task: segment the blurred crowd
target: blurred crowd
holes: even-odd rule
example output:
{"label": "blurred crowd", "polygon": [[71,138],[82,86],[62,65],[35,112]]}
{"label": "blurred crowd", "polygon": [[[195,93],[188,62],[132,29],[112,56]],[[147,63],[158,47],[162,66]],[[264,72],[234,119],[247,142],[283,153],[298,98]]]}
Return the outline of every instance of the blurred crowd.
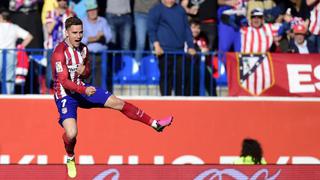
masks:
{"label": "blurred crowd", "polygon": [[[84,36],[82,42],[88,45],[89,50],[97,55],[96,66],[101,62],[100,52],[107,50],[136,50],[135,59],[139,64],[145,50],[151,50],[161,59],[165,52],[180,51],[193,55],[199,52],[226,52],[233,51],[245,53],[256,53],[275,52],[308,54],[309,53],[320,53],[320,0],[179,0],[66,0],[0,0],[0,49],[27,48],[37,48],[52,49],[65,38],[64,31],[64,21],[71,16],[76,16],[82,19],[84,27]],[[164,88],[162,84],[167,73],[169,73],[169,77],[173,76],[171,71],[167,72],[166,69],[173,69],[173,65],[159,65],[161,73],[160,82],[161,93],[170,95],[171,87]],[[14,82],[13,76],[7,76],[7,82]],[[177,58],[169,56],[165,59]],[[178,82],[182,77],[176,77]],[[179,89],[176,94],[182,94]],[[177,73],[182,69],[176,69]]]}
{"label": "blurred crowd", "polygon": [[[184,8],[189,20],[197,20],[200,24],[201,35],[205,38],[209,51],[219,50],[223,52],[228,51],[255,52],[291,52],[304,53],[319,52],[320,47],[319,42],[320,20],[319,15],[320,5],[318,0],[199,0],[162,0],[163,2],[168,1],[173,1]],[[83,42],[89,44],[93,40],[87,37],[103,38],[106,48],[122,50],[137,50],[142,51],[148,49],[152,49],[153,45],[147,41],[148,37],[148,26],[147,21],[150,9],[160,2],[159,0],[98,0],[97,2],[92,0],[1,0],[0,5],[1,9],[6,9],[10,11],[10,21],[28,32],[33,36],[33,40],[28,44],[27,48],[51,48],[64,37],[63,28],[63,24],[65,19],[70,16],[77,16],[89,24],[87,20],[93,19],[98,16],[104,29],[95,30],[95,29],[86,30],[84,34],[86,37]],[[100,48],[91,47],[92,51],[97,52]],[[141,54],[137,54],[135,59],[140,59]]]}

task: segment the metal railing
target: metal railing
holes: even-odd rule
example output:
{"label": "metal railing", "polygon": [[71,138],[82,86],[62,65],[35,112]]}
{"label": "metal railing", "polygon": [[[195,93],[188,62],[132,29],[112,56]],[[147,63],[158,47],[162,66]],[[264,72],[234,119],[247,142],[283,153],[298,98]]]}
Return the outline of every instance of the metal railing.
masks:
{"label": "metal railing", "polygon": [[[136,51],[104,51],[100,53],[90,53],[91,67],[91,75],[87,81],[92,84],[108,90],[118,95],[156,95],[203,96],[217,96],[216,89],[226,88],[227,84],[226,79],[226,73],[223,62],[223,58],[218,58],[214,52],[203,54],[198,52],[195,56],[191,56],[182,52],[169,52],[160,57],[153,55],[150,51],[142,52],[142,58],[139,60],[134,59]],[[52,94],[52,84],[51,65],[50,65],[52,50],[36,49],[27,49],[23,50],[13,49],[0,49],[1,94]],[[8,71],[12,71],[12,67],[8,69],[8,63],[10,64],[20,58],[19,63],[29,61],[28,73],[21,76],[23,80],[17,80],[18,75],[13,79],[8,77]],[[7,87],[14,82],[14,91]],[[17,55],[22,52],[26,52],[25,56]],[[217,95],[222,95],[220,90]]]}

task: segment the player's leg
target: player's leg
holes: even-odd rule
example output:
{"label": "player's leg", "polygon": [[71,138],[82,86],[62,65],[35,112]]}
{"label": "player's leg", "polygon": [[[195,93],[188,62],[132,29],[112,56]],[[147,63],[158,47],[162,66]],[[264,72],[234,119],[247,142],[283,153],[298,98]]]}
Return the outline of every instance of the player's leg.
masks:
{"label": "player's leg", "polygon": [[78,133],[76,121],[74,118],[67,118],[69,119],[65,119],[62,123],[63,128],[64,126],[65,132],[62,137],[64,142],[65,148],[67,155],[67,164],[68,176],[72,178],[76,177],[77,173],[75,163],[74,150],[76,143],[76,141],[77,131]]}
{"label": "player's leg", "polygon": [[152,118],[145,112],[141,109],[132,104],[125,101],[113,95],[110,95],[106,102],[105,101],[104,107],[111,108],[117,110],[118,110],[131,119],[136,120],[153,127],[153,128],[159,132],[161,132],[164,128],[168,126],[172,123],[173,118],[174,117],[170,116],[166,118],[157,120]]}
{"label": "player's leg", "polygon": [[78,102],[80,102],[79,106],[83,108],[102,107],[111,108],[117,110],[121,112],[129,118],[135,120],[139,121],[150,126],[151,126],[158,131],[162,131],[165,127],[170,125],[173,119],[172,115],[168,117],[163,119],[156,120],[152,118],[146,113],[141,109],[132,104],[129,103],[111,94],[111,93],[100,88],[96,88],[96,92],[92,95],[90,96],[82,95],[82,99]]}
{"label": "player's leg", "polygon": [[74,155],[74,148],[75,148],[77,132],[78,132],[77,127],[76,120],[73,118],[67,118],[69,119],[65,119],[62,123],[63,128],[64,126],[65,132],[62,137],[65,145],[65,149],[68,156],[69,157],[73,157]]}
{"label": "player's leg", "polygon": [[56,104],[60,115],[59,124],[64,128],[65,132],[62,137],[67,155],[67,168],[69,177],[73,178],[77,174],[75,165],[74,150],[76,144],[77,128],[76,120],[77,116],[77,112],[78,102],[70,96],[66,96],[60,99],[56,99]]}

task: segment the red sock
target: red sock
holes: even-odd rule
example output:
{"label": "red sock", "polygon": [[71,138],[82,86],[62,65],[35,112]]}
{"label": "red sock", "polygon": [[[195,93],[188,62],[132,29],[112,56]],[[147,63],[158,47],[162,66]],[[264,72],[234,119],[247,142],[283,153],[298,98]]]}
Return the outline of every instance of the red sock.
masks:
{"label": "red sock", "polygon": [[152,121],[151,117],[142,110],[135,106],[127,102],[126,101],[121,112],[129,118],[135,120],[139,121],[150,126],[152,123]]}
{"label": "red sock", "polygon": [[62,137],[64,142],[65,148],[66,151],[69,157],[75,156],[74,155],[74,150],[76,142],[76,138],[75,138],[71,140],[68,139],[66,135],[66,133],[64,133]]}

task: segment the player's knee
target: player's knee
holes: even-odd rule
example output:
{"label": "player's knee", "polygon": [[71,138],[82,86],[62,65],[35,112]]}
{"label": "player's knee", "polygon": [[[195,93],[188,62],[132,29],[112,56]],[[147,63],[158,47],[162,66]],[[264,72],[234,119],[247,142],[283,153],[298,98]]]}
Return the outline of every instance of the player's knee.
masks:
{"label": "player's knee", "polygon": [[112,109],[121,110],[123,107],[125,102],[121,99],[114,96],[111,96],[107,101],[105,104],[105,107],[114,108]]}
{"label": "player's knee", "polygon": [[77,134],[77,130],[75,129],[70,130],[66,131],[66,135],[69,140],[71,140],[75,138],[76,138]]}

